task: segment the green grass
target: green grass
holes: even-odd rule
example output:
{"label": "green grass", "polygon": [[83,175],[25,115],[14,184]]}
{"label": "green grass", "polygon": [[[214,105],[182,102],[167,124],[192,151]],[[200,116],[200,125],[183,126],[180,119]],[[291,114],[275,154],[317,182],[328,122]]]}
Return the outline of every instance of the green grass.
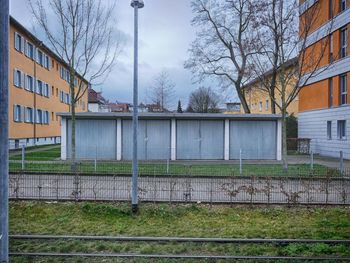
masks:
{"label": "green grass", "polygon": [[32,202],[16,202],[10,202],[10,233],[15,234],[41,234],[104,235],[149,236],[177,236],[200,237],[283,238],[344,239],[350,239],[350,210],[346,208],[295,208],[273,207],[258,208],[240,207],[231,208],[227,206],[215,206],[211,208],[204,205],[160,205],[142,204],[139,217],[131,215],[129,204],[123,203],[95,203],[91,202],[77,203],[66,202],[60,203]]}
{"label": "green grass", "polygon": [[[54,146],[56,147],[50,148],[53,146],[49,146],[45,145],[47,146],[36,146],[28,148],[26,148],[25,160],[28,161],[52,161],[57,159],[60,158],[60,145]],[[21,160],[22,156],[21,155],[21,151],[16,151],[16,152],[10,154],[10,160]],[[41,150],[39,152],[39,149],[43,149]],[[50,147],[49,148],[49,149],[46,148]],[[34,151],[32,152],[29,151]]]}
{"label": "green grass", "polygon": [[[300,238],[323,239],[350,239],[350,210],[346,208],[313,208],[299,207],[295,208],[275,207],[259,207],[237,206],[233,208],[226,206],[184,205],[166,205],[142,204],[139,215],[134,217],[130,212],[130,204],[122,203],[95,203],[91,202],[77,203],[66,202],[62,203],[32,202],[10,202],[10,234],[17,234],[98,235],[131,236],[166,236],[189,237],[220,237],[243,238]],[[350,256],[349,246],[343,245],[311,244],[292,244],[285,246],[277,246],[265,244],[220,244],[208,243],[204,244],[165,242],[159,243],[137,242],[80,241],[74,240],[54,241],[10,240],[10,251],[31,252],[35,251],[46,252],[120,253],[163,254],[245,255],[294,256]],[[73,258],[62,260],[57,262],[94,262],[95,259]],[[102,259],[106,262],[134,262],[136,260],[116,259]],[[32,262],[24,257],[14,257],[12,262]],[[34,262],[56,262],[49,258],[37,258]],[[155,260],[151,262],[169,262],[169,260]],[[148,262],[143,259],[139,259],[135,262]],[[173,262],[193,262],[180,260]]]}
{"label": "green grass", "polygon": [[[190,165],[177,162],[170,163],[168,170],[166,162],[160,163],[148,162],[150,163],[139,162],[139,175],[158,176],[171,175],[178,176],[240,176],[239,164],[212,164],[208,163],[194,164]],[[339,174],[336,170],[332,170],[322,165],[314,165],[314,169],[310,171],[310,166],[306,164],[290,165],[286,173],[281,164],[248,164],[243,166],[242,175],[247,176],[299,176],[303,177],[318,176],[338,176]],[[78,162],[77,168],[79,173],[84,174],[107,174],[130,175],[132,168],[131,162],[120,161],[110,162],[97,162],[96,171],[94,162]],[[26,162],[25,167],[25,171],[32,172],[67,173],[71,172],[71,162],[60,161],[60,162],[45,163],[35,162]],[[10,172],[20,172],[22,167],[20,162],[10,162]]]}

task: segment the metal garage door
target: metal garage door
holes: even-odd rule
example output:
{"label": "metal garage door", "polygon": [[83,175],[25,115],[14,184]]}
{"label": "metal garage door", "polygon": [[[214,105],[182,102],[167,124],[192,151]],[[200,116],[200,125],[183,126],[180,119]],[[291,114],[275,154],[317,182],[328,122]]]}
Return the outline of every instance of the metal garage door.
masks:
{"label": "metal garage door", "polygon": [[223,159],[224,151],[224,121],[210,121],[188,120],[177,120],[177,159]]}
{"label": "metal garage door", "polygon": [[276,153],[277,149],[276,140],[276,121],[230,121],[230,159],[239,159],[239,153],[242,148],[242,159],[276,159]]}
{"label": "metal garage door", "polygon": [[[138,137],[138,160],[162,160],[170,158],[170,120],[139,120]],[[125,160],[132,160],[132,120],[123,120],[122,125],[122,158]]]}
{"label": "metal garage door", "polygon": [[[112,120],[76,120],[76,155],[77,159],[95,159],[97,155],[97,159],[116,159],[116,121]],[[68,149],[68,157],[71,158],[71,121],[69,121],[68,124],[67,142],[69,146]]]}

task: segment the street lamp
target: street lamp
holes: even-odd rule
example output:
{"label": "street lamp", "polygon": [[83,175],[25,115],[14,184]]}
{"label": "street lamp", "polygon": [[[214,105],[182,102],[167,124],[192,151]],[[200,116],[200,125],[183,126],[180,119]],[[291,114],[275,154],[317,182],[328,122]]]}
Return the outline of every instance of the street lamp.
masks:
{"label": "street lamp", "polygon": [[133,152],[132,161],[132,194],[131,192],[132,200],[132,212],[137,214],[138,208],[138,167],[137,146],[137,142],[138,120],[138,9],[143,8],[144,4],[143,0],[131,0],[131,7],[134,8],[134,68],[133,91],[133,117],[132,121],[133,135],[133,149],[132,154]]}

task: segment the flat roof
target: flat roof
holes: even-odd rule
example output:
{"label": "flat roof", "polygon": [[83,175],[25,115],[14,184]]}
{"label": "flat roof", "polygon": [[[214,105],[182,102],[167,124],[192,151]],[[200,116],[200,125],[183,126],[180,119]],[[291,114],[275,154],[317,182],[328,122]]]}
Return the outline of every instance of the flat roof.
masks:
{"label": "flat roof", "polygon": [[[178,119],[234,119],[241,120],[239,119],[250,120],[276,120],[281,119],[282,116],[279,114],[233,114],[211,113],[147,113],[143,113],[139,112],[139,119],[169,119],[173,118]],[[106,113],[98,112],[81,112],[76,114],[76,119],[115,119],[119,118],[124,119],[131,119],[133,114],[132,112],[128,113],[116,112],[110,112]],[[64,118],[71,118],[71,113],[60,113],[56,114]]]}

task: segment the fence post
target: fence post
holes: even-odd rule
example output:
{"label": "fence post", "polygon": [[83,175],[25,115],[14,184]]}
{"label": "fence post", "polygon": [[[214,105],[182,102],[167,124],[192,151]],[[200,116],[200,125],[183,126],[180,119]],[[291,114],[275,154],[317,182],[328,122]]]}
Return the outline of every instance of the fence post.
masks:
{"label": "fence post", "polygon": [[95,149],[95,153],[94,168],[96,174],[97,171],[97,145]]}
{"label": "fence post", "polygon": [[312,150],[310,153],[310,167],[312,171],[314,168],[314,154]]}
{"label": "fence post", "polygon": [[242,149],[240,149],[239,158],[239,162],[240,168],[239,166],[240,170],[240,175],[242,175]]}
{"label": "fence post", "polygon": [[26,146],[22,145],[22,148],[21,152],[22,150],[21,154],[22,166],[22,170],[26,169],[25,168],[25,147]]}
{"label": "fence post", "polygon": [[340,171],[343,176],[344,170],[344,164],[343,155],[343,151],[340,151],[340,165],[339,163],[340,167],[339,166],[340,170]]}

